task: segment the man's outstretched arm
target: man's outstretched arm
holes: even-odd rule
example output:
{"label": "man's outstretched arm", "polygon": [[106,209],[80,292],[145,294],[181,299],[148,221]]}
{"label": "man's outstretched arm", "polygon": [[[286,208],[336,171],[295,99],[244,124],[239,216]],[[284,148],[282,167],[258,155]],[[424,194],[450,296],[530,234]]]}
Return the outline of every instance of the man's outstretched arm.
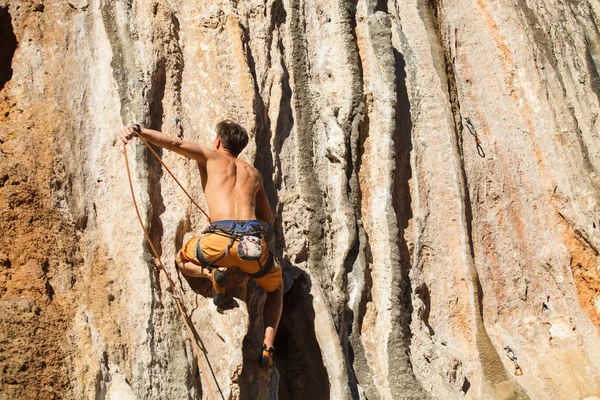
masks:
{"label": "man's outstretched arm", "polygon": [[[213,151],[203,146],[197,145],[193,143],[169,136],[161,132],[145,128],[141,128],[140,136],[145,139],[156,145],[175,152],[198,162],[202,165],[206,165],[207,159],[213,156]],[[135,126],[127,126],[119,131],[119,135],[122,141],[126,144],[136,135]]]}

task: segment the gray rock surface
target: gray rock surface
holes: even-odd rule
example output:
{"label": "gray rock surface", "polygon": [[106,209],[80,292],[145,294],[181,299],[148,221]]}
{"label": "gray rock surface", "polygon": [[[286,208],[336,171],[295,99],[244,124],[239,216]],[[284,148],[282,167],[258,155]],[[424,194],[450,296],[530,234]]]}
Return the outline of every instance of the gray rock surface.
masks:
{"label": "gray rock surface", "polygon": [[[0,399],[267,399],[597,399],[600,395],[600,120],[600,5],[599,1],[377,0],[112,1],[104,0],[37,1],[0,0],[0,323]],[[128,146],[134,189],[151,237],[179,291],[203,354],[198,367],[165,274],[155,268],[131,201],[117,128],[134,121],[175,136],[174,117],[181,118],[184,139],[210,146],[218,120],[234,118],[252,133],[242,157],[261,171],[275,215],[274,245],[284,267],[287,292],[276,345],[276,370],[260,371],[257,361],[263,333],[261,314],[264,292],[240,273],[231,272],[235,307],[217,313],[206,281],[184,277],[175,269],[174,256],[184,241],[201,231],[208,223],[141,143]],[[205,205],[196,165],[178,155],[158,150],[161,157],[201,205]],[[505,347],[516,353],[523,375],[517,375]]]}

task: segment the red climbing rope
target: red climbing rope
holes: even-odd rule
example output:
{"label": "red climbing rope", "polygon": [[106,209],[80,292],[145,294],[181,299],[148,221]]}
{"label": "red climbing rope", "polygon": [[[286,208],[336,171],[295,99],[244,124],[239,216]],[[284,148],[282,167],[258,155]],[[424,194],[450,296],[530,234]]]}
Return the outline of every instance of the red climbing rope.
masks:
{"label": "red climbing rope", "polygon": [[[149,245],[154,256],[160,265],[160,269],[165,273],[181,316],[191,341],[193,351],[198,363],[198,368],[202,371],[211,399],[215,399],[210,382],[202,361],[199,350],[182,303],[181,298],[174,283],[161,260],[144,224],[140,214],[135,195],[132,182],[128,159],[126,144],[124,142],[123,147],[129,185],[133,201],[139,222],[144,232],[145,237]],[[208,214],[196,203],[154,151],[144,139],[138,133],[138,135],[154,155],[171,175],[196,206],[203,212],[210,221]]]}

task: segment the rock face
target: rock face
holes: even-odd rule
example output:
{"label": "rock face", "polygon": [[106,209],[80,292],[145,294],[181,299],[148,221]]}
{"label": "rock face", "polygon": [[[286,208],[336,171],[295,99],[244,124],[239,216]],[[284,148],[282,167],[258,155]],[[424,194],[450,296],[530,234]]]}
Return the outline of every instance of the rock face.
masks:
{"label": "rock face", "polygon": [[[165,399],[202,398],[253,399],[462,399],[579,399],[600,397],[600,72],[600,1],[533,0],[514,2],[479,0],[334,1],[276,0],[212,1],[1,0],[0,7],[0,349],[1,399]],[[174,117],[181,117],[184,139],[210,146],[217,121],[232,117],[252,131],[249,147],[241,156],[262,171],[275,218],[275,246],[284,267],[287,290],[282,321],[275,345],[277,369],[262,372],[256,361],[262,340],[261,310],[264,294],[255,283],[232,271],[235,307],[216,313],[205,281],[184,278],[174,267],[174,255],[184,241],[205,227],[207,222],[139,141],[129,147],[134,187],[151,236],[179,290],[203,354],[199,371],[164,272],[156,270],[132,205],[117,128],[134,121],[175,136]],[[200,203],[204,202],[196,166],[179,156],[159,149],[160,156]],[[519,377],[505,347],[516,353],[523,372]]]}

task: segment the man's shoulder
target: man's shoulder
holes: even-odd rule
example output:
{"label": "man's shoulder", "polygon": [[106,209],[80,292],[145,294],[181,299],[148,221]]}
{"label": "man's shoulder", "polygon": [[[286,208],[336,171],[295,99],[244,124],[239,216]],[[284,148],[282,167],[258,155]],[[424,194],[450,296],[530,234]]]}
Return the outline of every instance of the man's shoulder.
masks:
{"label": "man's shoulder", "polygon": [[225,164],[230,162],[227,156],[225,156],[216,151],[212,151],[212,155],[213,156],[208,159],[207,160],[207,164],[217,165],[220,164]]}
{"label": "man's shoulder", "polygon": [[243,167],[249,174],[262,183],[263,178],[261,173],[259,170],[249,163],[241,159],[237,158],[236,157],[236,162],[238,165],[238,167]]}
{"label": "man's shoulder", "polygon": [[253,174],[261,175],[259,170],[243,159],[237,158],[231,159],[233,158],[215,152],[216,156],[210,159],[207,164],[210,164],[216,166],[227,164],[231,165],[232,161],[237,165],[237,168],[244,168],[249,172]]}
{"label": "man's shoulder", "polygon": [[240,158],[235,158],[235,161],[238,166],[242,166],[253,172],[258,173],[260,172],[252,165],[246,161]]}

